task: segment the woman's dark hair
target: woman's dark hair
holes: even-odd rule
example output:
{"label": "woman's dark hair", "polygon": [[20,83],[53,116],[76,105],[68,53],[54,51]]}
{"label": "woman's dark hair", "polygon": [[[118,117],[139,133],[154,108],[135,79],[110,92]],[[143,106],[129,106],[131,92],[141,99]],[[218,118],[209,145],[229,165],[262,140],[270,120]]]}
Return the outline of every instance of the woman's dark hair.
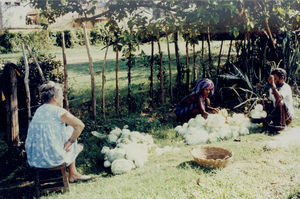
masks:
{"label": "woman's dark hair", "polygon": [[56,96],[61,89],[61,88],[59,84],[52,81],[47,81],[39,87],[40,94],[42,103],[46,103],[50,102],[53,97]]}
{"label": "woman's dark hair", "polygon": [[283,76],[284,79],[286,79],[286,71],[284,69],[280,68],[276,68],[272,70],[271,73],[272,75],[276,74],[279,78],[280,80]]}

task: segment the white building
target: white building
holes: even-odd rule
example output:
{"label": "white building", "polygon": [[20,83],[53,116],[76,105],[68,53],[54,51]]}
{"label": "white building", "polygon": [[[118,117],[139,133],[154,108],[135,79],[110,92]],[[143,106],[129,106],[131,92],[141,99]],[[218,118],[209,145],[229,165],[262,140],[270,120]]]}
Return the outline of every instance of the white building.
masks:
{"label": "white building", "polygon": [[33,28],[38,27],[38,26],[34,24],[39,16],[35,13],[35,10],[30,6],[28,2],[19,0],[0,0],[0,30],[7,29],[14,29]]}

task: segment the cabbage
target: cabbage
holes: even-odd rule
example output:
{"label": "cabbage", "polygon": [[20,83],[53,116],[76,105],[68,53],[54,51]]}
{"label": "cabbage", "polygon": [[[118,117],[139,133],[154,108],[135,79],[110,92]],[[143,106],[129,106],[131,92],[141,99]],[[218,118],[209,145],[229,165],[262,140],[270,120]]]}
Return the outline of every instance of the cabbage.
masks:
{"label": "cabbage", "polygon": [[[104,154],[104,167],[113,167],[114,162],[118,163],[115,167],[113,173],[118,174],[124,173],[118,170],[122,170],[118,164],[122,164],[125,162],[123,161],[120,162],[116,160],[126,160],[130,161],[132,165],[123,169],[127,172],[129,168],[139,168],[143,166],[148,159],[148,148],[154,145],[153,139],[151,135],[143,133],[136,131],[131,131],[126,128],[121,129],[115,128],[108,134],[107,138],[110,143],[117,144],[115,148],[111,149],[105,145],[100,152]],[[128,162],[124,165],[128,164]]]}
{"label": "cabbage", "polygon": [[113,174],[118,175],[116,174],[121,174],[126,173],[130,171],[134,168],[134,165],[132,161],[125,159],[118,159],[114,161],[111,166],[111,170]]}
{"label": "cabbage", "polygon": [[187,144],[191,145],[217,141],[226,139],[235,138],[240,135],[245,135],[250,133],[248,129],[251,125],[249,118],[244,115],[245,114],[235,113],[230,117],[226,109],[221,109],[218,114],[209,114],[206,120],[200,114],[195,117],[191,119],[186,123],[181,126],[176,126],[175,130],[179,135],[183,136]]}

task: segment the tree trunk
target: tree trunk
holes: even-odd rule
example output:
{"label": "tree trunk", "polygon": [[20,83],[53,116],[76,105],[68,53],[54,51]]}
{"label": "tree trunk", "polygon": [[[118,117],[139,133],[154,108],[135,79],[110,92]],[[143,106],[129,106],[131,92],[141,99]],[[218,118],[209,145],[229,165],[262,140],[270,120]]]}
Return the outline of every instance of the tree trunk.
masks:
{"label": "tree trunk", "polygon": [[221,45],[219,53],[218,62],[217,71],[217,75],[219,75],[220,63],[222,54],[223,40],[221,41]]}
{"label": "tree trunk", "polygon": [[202,53],[201,58],[202,56],[202,61],[203,63],[201,64],[202,66],[202,71],[203,69],[202,74],[202,78],[205,78],[205,66],[204,62],[203,62],[204,58],[204,49],[205,51],[204,46],[204,35],[202,38],[202,52],[201,50]]}
{"label": "tree trunk", "polygon": [[62,43],[62,51],[63,59],[64,75],[64,89],[63,93],[64,97],[64,103],[65,109],[69,111],[69,107],[68,94],[68,76],[67,65],[66,52],[65,41],[64,32],[61,33]]}
{"label": "tree trunk", "polygon": [[154,57],[154,42],[152,39],[151,44],[151,58],[150,73],[150,91],[151,105],[153,108],[153,73]]}
{"label": "tree trunk", "polygon": [[161,49],[161,47],[159,39],[157,41],[160,57],[160,67],[159,71],[160,77],[160,81],[161,97],[161,101],[163,105],[165,102],[165,98],[164,83],[163,68],[163,55]]}
{"label": "tree trunk", "polygon": [[[268,19],[270,17],[265,17],[265,26],[267,34],[271,42],[271,46],[276,59],[277,59],[276,62],[279,58],[278,55],[276,51],[276,45],[273,38],[271,30],[269,26]],[[263,10],[264,8],[264,12],[267,16],[267,12],[265,3],[262,2]]]}
{"label": "tree trunk", "polygon": [[232,41],[234,40],[230,40],[229,48],[227,57],[226,66],[226,70],[228,73],[229,67],[230,56],[232,45]]}
{"label": "tree trunk", "polygon": [[208,45],[208,49],[209,63],[208,75],[210,76],[210,74],[212,67],[212,58],[211,53],[210,38],[210,31],[208,26],[207,41]]}
{"label": "tree trunk", "polygon": [[177,84],[180,85],[181,85],[182,75],[182,71],[180,61],[180,57],[178,43],[178,32],[176,32],[173,34],[174,38],[175,54],[176,59],[177,71]]}
{"label": "tree trunk", "polygon": [[192,73],[193,77],[193,82],[195,82],[197,77],[195,76],[197,75],[196,72],[196,57],[195,44],[193,44],[193,75]]}
{"label": "tree trunk", "polygon": [[189,59],[188,44],[189,44],[187,40],[186,43],[186,47],[185,45],[186,49],[186,93],[189,93],[189,82],[190,76],[189,78],[190,73],[189,64]]}
{"label": "tree trunk", "polygon": [[170,94],[171,102],[173,102],[173,96],[172,81],[172,76],[171,61],[170,53],[169,42],[168,35],[166,35],[167,45],[168,56],[169,68],[169,90]]}
{"label": "tree trunk", "polygon": [[85,42],[88,56],[89,60],[89,67],[91,78],[91,89],[92,101],[93,117],[94,122],[96,119],[96,105],[95,88],[94,74],[93,67],[93,62],[92,57],[90,51],[90,47],[89,40],[86,29],[85,24],[82,24],[83,29],[84,33]]}
{"label": "tree trunk", "polygon": [[25,46],[32,58],[33,58],[36,65],[39,73],[41,77],[42,81],[43,82],[47,81],[46,80],[43,74],[43,72],[39,64],[37,59],[34,55],[30,48],[26,45],[27,46]]}
{"label": "tree trunk", "polygon": [[129,55],[127,64],[128,68],[128,97],[127,95],[128,108],[129,112],[132,112],[132,103],[131,88],[131,76],[132,60],[132,46],[133,45],[129,44],[129,53],[130,53]]}
{"label": "tree trunk", "polygon": [[102,111],[104,120],[106,120],[106,116],[105,103],[105,87],[104,89],[106,79],[105,76],[105,68],[107,55],[109,46],[107,46],[106,49],[103,63],[102,70],[102,91],[101,106]]}
{"label": "tree trunk", "polygon": [[115,106],[116,112],[119,116],[119,94],[118,79],[118,69],[119,59],[118,61],[119,55],[118,44],[115,45],[116,57],[116,91],[115,102]]}
{"label": "tree trunk", "polygon": [[19,128],[18,113],[18,109],[17,90],[17,79],[15,70],[13,67],[9,66],[9,77],[10,81],[9,86],[8,99],[6,100],[7,114],[7,124],[8,142],[10,145],[17,146],[19,145]]}
{"label": "tree trunk", "polygon": [[30,108],[31,100],[29,84],[29,67],[26,54],[25,52],[25,48],[23,42],[21,46],[22,50],[24,59],[25,71],[24,82],[26,94],[26,102],[28,118],[28,125],[29,125],[31,118],[31,106]]}

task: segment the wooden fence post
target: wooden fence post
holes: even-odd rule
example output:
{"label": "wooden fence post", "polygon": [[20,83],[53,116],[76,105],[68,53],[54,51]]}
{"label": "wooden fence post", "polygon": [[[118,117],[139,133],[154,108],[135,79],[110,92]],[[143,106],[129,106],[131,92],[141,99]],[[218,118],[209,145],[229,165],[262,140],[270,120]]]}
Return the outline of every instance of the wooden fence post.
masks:
{"label": "wooden fence post", "polygon": [[64,97],[64,101],[65,109],[69,111],[68,93],[68,76],[67,67],[66,52],[65,43],[64,32],[61,32],[62,44],[62,52],[63,58],[64,74],[64,93],[63,91]]}
{"label": "wooden fence post", "polygon": [[96,120],[96,105],[95,88],[94,75],[93,66],[93,62],[92,57],[90,51],[90,46],[88,37],[85,25],[83,22],[82,26],[84,33],[85,42],[88,56],[89,60],[89,67],[91,78],[91,85],[92,101],[93,117],[94,120]]}
{"label": "wooden fence post", "polygon": [[102,110],[103,114],[104,120],[106,120],[106,115],[105,100],[105,86],[104,88],[106,80],[105,74],[105,70],[107,55],[109,46],[107,44],[106,49],[103,63],[102,70],[102,90],[101,105]]}
{"label": "wooden fence post", "polygon": [[9,68],[8,67],[9,80],[10,80],[8,88],[8,97],[6,101],[7,115],[7,123],[8,143],[13,144],[11,145],[18,146],[19,144],[19,128],[18,113],[18,109],[17,90],[17,79],[15,70],[12,66],[8,66]]}
{"label": "wooden fence post", "polygon": [[31,102],[30,92],[29,83],[29,67],[25,51],[24,45],[23,42],[21,46],[24,58],[25,72],[24,80],[26,95],[26,101],[28,117],[28,124],[30,123],[31,117],[31,110],[30,106]]}
{"label": "wooden fence post", "polygon": [[38,70],[43,82],[45,82],[46,81],[41,68],[36,57],[35,57],[33,53],[27,45],[25,46],[32,58],[33,58]]}

